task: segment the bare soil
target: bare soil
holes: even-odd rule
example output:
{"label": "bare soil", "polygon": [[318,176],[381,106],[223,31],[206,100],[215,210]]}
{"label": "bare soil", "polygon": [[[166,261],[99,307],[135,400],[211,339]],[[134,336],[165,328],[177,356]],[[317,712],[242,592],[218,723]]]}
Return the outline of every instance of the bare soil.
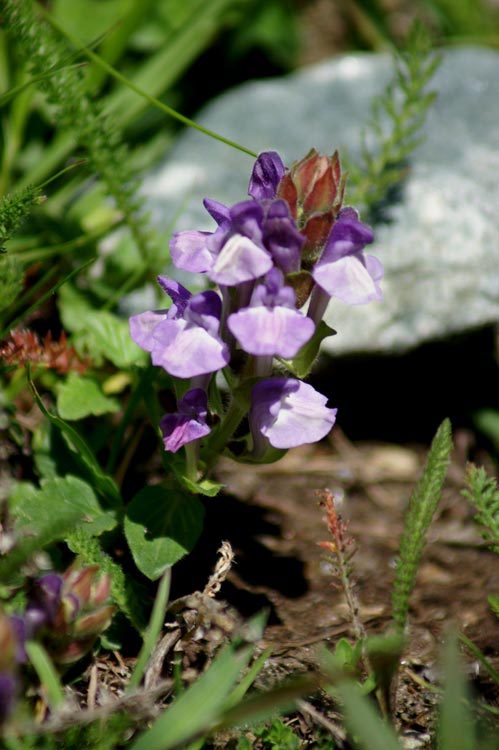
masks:
{"label": "bare soil", "polygon": [[[425,446],[400,446],[372,441],[354,445],[335,427],[329,442],[288,452],[283,461],[268,467],[243,466],[229,461],[222,461],[217,477],[226,484],[226,494],[208,502],[207,525],[202,539],[185,564],[176,565],[174,579],[185,592],[203,588],[207,573],[216,560],[216,550],[222,540],[229,540],[237,557],[218,597],[232,605],[244,618],[266,607],[270,612],[263,645],[272,645],[272,653],[259,680],[262,687],[272,686],[287,676],[317,668],[318,652],[325,645],[332,648],[342,635],[354,641],[351,616],[332,565],[317,543],[329,539],[316,491],[327,487],[335,494],[337,510],[347,522],[357,550],[353,559],[355,591],[360,601],[360,616],[369,635],[385,631],[391,620],[391,588],[404,511],[421,471],[428,449]],[[457,444],[439,510],[430,531],[410,609],[410,628],[398,680],[395,711],[408,748],[430,747],[430,730],[435,717],[436,690],[440,683],[439,659],[441,647],[451,623],[477,645],[495,666],[499,668],[499,623],[487,604],[487,596],[499,592],[499,557],[484,544],[473,520],[473,511],[462,495],[469,436],[465,431],[455,434]],[[478,697],[499,708],[499,693],[472,655],[462,653]],[[316,718],[307,716],[306,706],[323,716],[335,716],[334,710],[319,699],[316,709],[305,703],[300,715],[293,718],[295,729],[299,726],[306,741]]]}

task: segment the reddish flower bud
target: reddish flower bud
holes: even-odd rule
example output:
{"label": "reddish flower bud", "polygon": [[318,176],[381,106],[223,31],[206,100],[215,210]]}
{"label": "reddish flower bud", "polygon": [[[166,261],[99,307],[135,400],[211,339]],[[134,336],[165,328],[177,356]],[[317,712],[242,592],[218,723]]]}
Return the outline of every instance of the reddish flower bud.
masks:
{"label": "reddish flower bud", "polygon": [[324,246],[342,204],[345,186],[345,179],[342,175],[338,151],[330,157],[320,155],[314,148],[306,156],[292,166],[280,180],[277,190],[277,196],[287,201],[298,228],[307,239],[302,251],[302,260],[314,262]]}
{"label": "reddish flower bud", "polygon": [[74,625],[74,631],[77,636],[86,636],[98,634],[108,627],[116,608],[112,605],[108,605],[93,612],[83,615],[77,619]]}
{"label": "reddish flower bud", "polygon": [[[26,638],[39,637],[49,651],[55,663],[62,664],[69,664],[81,658],[92,646],[98,634],[105,630],[109,625],[115,610],[113,605],[107,604],[111,583],[109,575],[101,573],[98,564],[81,568],[73,564],[64,574],[49,574],[43,577],[35,584],[33,601],[29,602],[23,617],[19,619]],[[0,648],[2,647],[0,626]],[[33,614],[37,616],[35,622]]]}
{"label": "reddish flower bud", "polygon": [[99,570],[98,565],[94,565],[79,569],[72,566],[63,574],[63,588],[64,592],[70,593],[82,604],[89,602],[95,577]]}

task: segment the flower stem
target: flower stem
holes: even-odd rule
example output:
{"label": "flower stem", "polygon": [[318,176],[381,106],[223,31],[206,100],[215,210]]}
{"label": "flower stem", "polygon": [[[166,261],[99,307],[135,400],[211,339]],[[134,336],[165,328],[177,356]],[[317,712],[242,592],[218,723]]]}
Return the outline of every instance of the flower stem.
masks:
{"label": "flower stem", "polygon": [[199,440],[195,440],[185,445],[185,457],[186,455],[185,474],[190,481],[196,482],[198,478],[198,472],[197,467],[199,448]]}
{"label": "flower stem", "polygon": [[316,285],[313,290],[310,301],[307,316],[318,326],[323,317],[329,302],[330,296],[326,292]]}
{"label": "flower stem", "polygon": [[205,452],[206,470],[207,474],[211,470],[245,415],[246,411],[240,403],[234,398],[232,398],[228,409],[220,425],[209,442]]}

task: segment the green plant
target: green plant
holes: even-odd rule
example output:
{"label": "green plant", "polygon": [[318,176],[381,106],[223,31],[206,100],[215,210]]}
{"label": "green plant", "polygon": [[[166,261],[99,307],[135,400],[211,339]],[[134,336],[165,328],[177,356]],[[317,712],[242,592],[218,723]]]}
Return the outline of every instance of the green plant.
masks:
{"label": "green plant", "polygon": [[[462,494],[469,500],[476,510],[475,520],[482,528],[483,537],[495,552],[499,554],[499,489],[496,478],[488,476],[484,468],[468,465],[467,478],[468,489],[463,490]],[[492,595],[487,598],[491,608],[499,618],[499,595]]]}
{"label": "green plant", "polygon": [[350,177],[350,187],[347,193],[348,200],[368,214],[373,222],[377,219],[380,211],[389,201],[390,196],[402,182],[409,168],[409,158],[421,141],[419,133],[425,121],[427,113],[435,99],[436,93],[426,89],[439,65],[440,57],[430,53],[430,40],[427,32],[420,24],[414,24],[405,49],[394,55],[395,74],[381,95],[375,98],[371,106],[371,117],[363,132],[361,160],[358,164],[349,161],[347,165]]}
{"label": "green plant", "polygon": [[439,428],[431,445],[426,464],[419,482],[410,499],[400,546],[392,592],[393,624],[383,635],[369,636],[359,616],[360,604],[354,591],[352,561],[355,550],[354,542],[347,533],[347,525],[336,513],[333,497],[328,490],[319,493],[326,508],[326,524],[333,541],[319,542],[319,546],[326,550],[335,565],[335,574],[346,597],[356,642],[353,646],[346,638],[338,640],[333,654],[324,655],[331,671],[356,676],[362,683],[362,693],[368,693],[374,691],[380,708],[386,718],[392,713],[391,698],[393,679],[397,672],[404,645],[404,632],[408,616],[410,596],[414,587],[428,530],[440,499],[452,448],[452,442],[450,422],[446,419]]}
{"label": "green plant", "polygon": [[[476,725],[469,707],[468,689],[459,657],[455,638],[450,638],[445,649],[443,669],[445,687],[440,707],[436,732],[439,750],[454,750],[458,747],[464,750],[479,750],[491,747],[487,740],[479,744],[477,738]],[[335,696],[339,696],[343,704],[345,715],[345,721],[355,746],[363,750],[400,750],[403,746],[392,726],[384,721],[375,708],[356,683],[337,674],[334,678],[334,687],[329,688]]]}
{"label": "green plant", "polygon": [[[178,456],[151,457],[161,443],[159,403],[172,397],[174,378],[147,365],[147,358],[129,338],[127,319],[131,303],[139,307],[151,289],[146,284],[167,265],[166,239],[151,234],[136,190],[139,171],[162,154],[173,138],[172,118],[194,127],[193,121],[184,115],[181,76],[224,29],[234,29],[231,60],[255,45],[273,50],[275,59],[290,66],[290,45],[284,51],[272,45],[288,36],[291,22],[285,0],[255,5],[247,0],[181,1],[113,0],[107,3],[81,1],[51,3],[49,10],[27,0],[5,0],[0,41],[0,76],[5,83],[1,183],[10,193],[0,202],[0,238],[9,251],[0,261],[2,335],[17,329],[2,346],[3,376],[0,393],[13,476],[9,478],[9,504],[2,516],[8,550],[0,559],[1,596],[6,608],[15,609],[44,565],[62,566],[73,555],[111,579],[111,596],[120,613],[100,644],[101,652],[134,643],[135,668],[120,687],[124,695],[110,708],[86,708],[68,719],[59,713],[72,689],[82,688],[81,672],[58,674],[45,647],[33,641],[27,647],[33,670],[27,679],[47,713],[39,731],[30,724],[32,705],[28,697],[20,700],[19,714],[1,737],[8,750],[81,746],[99,750],[198,747],[216,730],[274,718],[254,733],[267,748],[294,750],[300,740],[274,713],[317,688],[318,678],[310,675],[263,695],[246,695],[269,653],[265,651],[248,667],[254,646],[235,640],[192,683],[176,691],[170,675],[153,692],[144,687],[159,646],[169,640],[163,631],[171,566],[192,549],[203,525],[203,500],[217,494],[221,485],[205,477],[189,479]],[[367,180],[352,168],[358,199],[373,212],[402,174],[399,165],[417,143],[413,137],[432,98],[421,94],[436,65],[427,56],[400,57],[396,80],[374,110],[373,129],[380,135],[373,153],[365,151]],[[398,653],[392,637],[367,637],[357,621],[359,645],[340,640],[335,653],[342,667],[360,679],[362,657],[372,673],[361,689],[386,691]],[[406,579],[414,575],[427,517],[403,560]],[[306,375],[326,329],[322,327],[306,355],[292,365],[298,378]],[[311,152],[306,165],[337,171],[340,162]],[[70,172],[58,171],[76,144],[84,159]],[[350,581],[348,550],[340,565],[346,591]],[[207,466],[215,461],[227,434],[204,457]],[[398,606],[406,609],[411,587],[405,580]],[[225,398],[218,396],[214,424],[219,427]],[[249,396],[242,388],[236,391],[237,409]],[[393,121],[388,136],[380,123],[387,114]],[[252,155],[251,146],[225,142]],[[321,206],[321,220],[327,217],[329,206]],[[160,581],[153,606],[153,582]],[[242,445],[236,435],[234,456]],[[126,232],[110,239],[117,228]]]}
{"label": "green plant", "polygon": [[437,432],[432,443],[425,468],[419,482],[410,499],[406,515],[403,534],[401,539],[393,586],[392,601],[394,625],[403,633],[407,620],[410,596],[415,584],[422,553],[426,540],[426,535],[439,503],[449,463],[452,444],[451,426],[449,420],[444,420]]}
{"label": "green plant", "polygon": [[238,741],[236,748],[239,750],[252,750],[254,739],[257,738],[260,742],[261,750],[299,750],[301,745],[300,740],[293,731],[290,726],[286,725],[281,718],[277,717],[269,724],[265,724],[252,728],[250,735],[243,735]]}

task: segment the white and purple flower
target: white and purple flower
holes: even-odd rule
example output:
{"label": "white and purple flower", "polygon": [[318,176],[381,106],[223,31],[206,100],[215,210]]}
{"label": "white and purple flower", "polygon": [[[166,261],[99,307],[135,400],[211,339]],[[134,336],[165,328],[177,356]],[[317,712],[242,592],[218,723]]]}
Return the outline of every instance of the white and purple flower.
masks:
{"label": "white and purple flower", "polygon": [[315,282],[331,297],[337,297],[345,303],[352,305],[362,304],[383,298],[379,283],[383,275],[382,264],[373,256],[365,255],[363,251],[365,246],[373,242],[374,234],[368,226],[359,221],[358,214],[353,208],[347,207],[341,210],[329,236],[323,252],[312,273]]}
{"label": "white and purple flower", "polygon": [[255,287],[248,307],[239,310],[228,317],[227,326],[245,352],[257,356],[277,356],[287,359],[292,359],[302,347],[314,334],[315,326],[312,320],[296,309],[294,289],[284,284],[283,272],[276,268],[272,268],[260,284]]}
{"label": "white and purple flower", "polygon": [[190,378],[220,370],[228,363],[230,357],[228,348],[219,335],[220,320],[222,305],[220,297],[215,292],[210,290],[193,295],[181,285],[170,279],[160,276],[157,280],[174,302],[168,310],[150,311],[130,317],[130,331],[132,339],[142,348],[151,353],[152,363],[165,369],[170,375],[180,378]]}
{"label": "white and purple flower", "polygon": [[[217,225],[214,232],[185,231],[174,234],[170,242],[171,258],[177,269],[203,274],[220,289],[193,294],[175,281],[159,276],[159,282],[172,301],[170,309],[145,312],[130,319],[132,340],[151,353],[152,363],[164,368],[172,377],[194,379],[174,413],[165,415],[161,421],[165,449],[173,453],[186,446],[187,463],[195,470],[200,439],[209,437],[199,453],[210,467],[248,414],[248,394],[252,384],[248,420],[253,441],[251,460],[266,460],[269,451],[282,450],[323,439],[334,425],[337,409],[327,407],[327,399],[297,377],[272,377],[273,358],[279,356],[290,373],[308,373],[324,336],[332,330],[320,323],[331,296],[353,306],[381,299],[382,263],[363,251],[375,239],[372,230],[360,221],[355,209],[342,206],[345,184],[337,151],[329,158],[313,150],[287,170],[277,152],[262,152],[254,164],[248,189],[249,199],[228,206],[206,198],[203,205]],[[207,394],[216,391],[209,384],[213,374],[223,369],[232,397],[226,412],[210,435],[210,406]],[[224,411],[218,398],[216,410],[219,416]]]}
{"label": "white and purple flower", "polygon": [[208,408],[206,392],[199,388],[189,390],[179,401],[176,412],[164,415],[160,422],[165,450],[174,453],[178,451],[182,446],[206,436],[210,433],[210,428],[207,424]]}
{"label": "white and purple flower", "polygon": [[[204,200],[205,207],[218,224],[218,228],[212,233],[197,231],[185,231],[174,234],[170,243],[172,261],[177,268],[195,273],[206,272],[211,281],[222,286],[230,287],[259,278],[276,265],[286,274],[299,271],[301,248],[305,240],[296,227],[287,203],[282,199],[244,200],[228,208],[214,201]],[[264,188],[260,185],[256,193],[261,193]]]}
{"label": "white and purple flower", "polygon": [[265,443],[262,439],[268,440],[273,448],[286,449],[319,441],[327,435],[334,425],[336,419],[337,409],[327,407],[327,398],[318,392],[310,385],[296,379],[284,378],[269,378],[259,382],[252,388],[249,421],[256,454],[264,451]]}

